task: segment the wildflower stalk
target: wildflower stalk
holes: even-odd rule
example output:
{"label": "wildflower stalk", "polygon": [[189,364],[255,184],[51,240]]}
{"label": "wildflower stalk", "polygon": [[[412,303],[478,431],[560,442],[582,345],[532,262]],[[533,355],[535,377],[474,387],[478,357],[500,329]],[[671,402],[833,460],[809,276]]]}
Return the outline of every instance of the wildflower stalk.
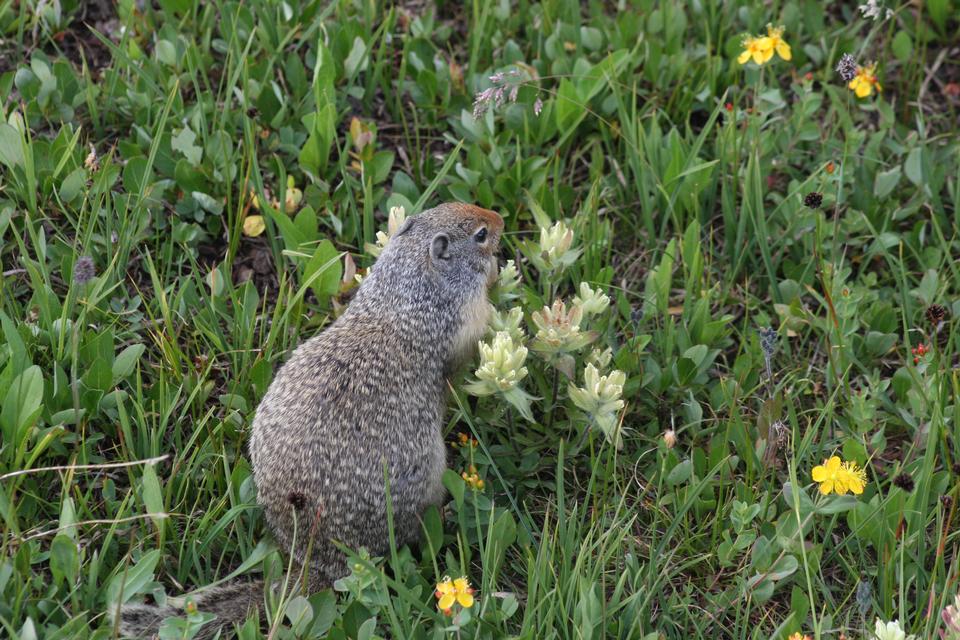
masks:
{"label": "wildflower stalk", "polygon": [[[811,577],[809,563],[806,552],[806,545],[802,543],[799,545],[807,590],[807,595],[813,624],[814,636],[817,640],[821,639],[822,627],[822,618],[818,617],[816,600]],[[804,529],[804,523],[800,514],[800,501],[799,497],[800,485],[798,481],[795,458],[791,456],[788,462],[791,487],[791,506],[797,522],[797,530],[801,536]]]}

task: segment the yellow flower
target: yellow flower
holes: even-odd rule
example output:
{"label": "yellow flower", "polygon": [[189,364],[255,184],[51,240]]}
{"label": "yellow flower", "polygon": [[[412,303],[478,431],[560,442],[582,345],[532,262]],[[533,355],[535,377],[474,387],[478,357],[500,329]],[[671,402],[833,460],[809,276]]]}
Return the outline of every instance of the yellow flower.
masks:
{"label": "yellow flower", "polygon": [[790,61],[792,57],[791,47],[782,39],[782,34],[784,30],[782,26],[774,28],[770,25],[767,25],[768,40],[769,38],[771,47],[784,61]]}
{"label": "yellow flower", "polygon": [[812,480],[820,484],[820,491],[823,495],[827,495],[834,491],[837,495],[842,495],[846,493],[847,489],[846,478],[847,480],[847,471],[845,470],[839,457],[834,456],[824,462],[824,464],[814,467],[812,471]]}
{"label": "yellow flower", "polygon": [[758,65],[762,65],[771,59],[774,53],[774,49],[770,37],[758,37],[746,36],[743,41],[744,50],[738,58],[738,63],[742,65],[747,63],[751,59]]}
{"label": "yellow flower", "polygon": [[262,234],[265,229],[265,224],[263,216],[259,215],[248,215],[243,222],[243,233],[250,237],[256,237]]}
{"label": "yellow flower", "polygon": [[865,470],[858,468],[855,462],[850,461],[843,463],[843,468],[847,476],[846,481],[849,489],[853,494],[858,495],[862,494],[867,481]]}
{"label": "yellow flower", "polygon": [[815,467],[812,471],[812,479],[820,485],[820,492],[825,495],[833,492],[839,495],[844,495],[849,491],[857,496],[863,493],[867,480],[865,471],[861,469],[853,461],[842,462],[838,456],[833,456],[821,465]]}
{"label": "yellow flower", "polygon": [[482,491],[485,485],[484,481],[480,477],[477,472],[475,467],[471,465],[469,472],[463,472],[461,476],[467,485],[473,489],[476,490]]}
{"label": "yellow flower", "polygon": [[789,636],[788,640],[810,640],[810,635],[803,635],[799,632],[795,632]]}
{"label": "yellow flower", "polygon": [[463,608],[469,608],[473,606],[474,602],[473,590],[470,586],[468,580],[464,577],[459,578],[452,580],[448,576],[436,585],[435,595],[438,600],[437,607],[449,616],[451,609],[455,603],[459,603]]}
{"label": "yellow flower", "polygon": [[848,87],[853,90],[858,98],[862,98],[870,96],[875,88],[878,93],[882,92],[882,88],[876,75],[876,65],[875,63],[866,67],[858,66],[857,71],[857,75],[849,82]]}

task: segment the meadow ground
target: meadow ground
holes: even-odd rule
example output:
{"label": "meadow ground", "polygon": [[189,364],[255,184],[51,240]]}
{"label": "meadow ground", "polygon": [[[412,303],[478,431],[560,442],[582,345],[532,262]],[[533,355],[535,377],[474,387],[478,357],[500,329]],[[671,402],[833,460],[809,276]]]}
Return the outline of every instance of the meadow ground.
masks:
{"label": "meadow ground", "polygon": [[[957,512],[960,484],[960,262],[960,7],[955,0],[898,3],[748,2],[406,1],[0,0],[0,636],[22,639],[115,638],[106,603],[164,599],[233,575],[282,575],[284,560],[265,535],[245,446],[254,409],[285,355],[339,314],[389,230],[388,218],[456,199],[502,212],[504,275],[491,295],[500,313],[481,355],[453,382],[445,438],[451,443],[446,514],[426,514],[424,544],[379,558],[354,557],[354,572],[332,591],[303,595],[292,582],[240,630],[240,638],[880,638],[959,638]],[[475,590],[442,612],[435,589],[463,575]],[[207,617],[199,611],[164,628],[165,638],[191,638]]]}

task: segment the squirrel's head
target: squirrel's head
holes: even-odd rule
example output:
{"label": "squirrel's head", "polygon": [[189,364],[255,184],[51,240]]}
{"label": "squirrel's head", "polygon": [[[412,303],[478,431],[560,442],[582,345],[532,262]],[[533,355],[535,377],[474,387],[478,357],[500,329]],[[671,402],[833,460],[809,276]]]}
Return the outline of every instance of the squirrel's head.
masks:
{"label": "squirrel's head", "polygon": [[423,225],[425,231],[419,236],[430,239],[425,252],[430,267],[443,277],[450,279],[459,279],[465,269],[478,273],[488,278],[496,271],[496,261],[494,256],[504,225],[501,216],[495,212],[472,205],[457,203],[445,203],[414,217],[406,224]]}
{"label": "squirrel's head", "polygon": [[[381,308],[385,298],[390,301],[391,309],[419,309],[430,318],[429,324],[442,331],[455,331],[451,353],[464,353],[474,346],[485,330],[489,309],[486,289],[496,278],[498,269],[495,255],[504,226],[503,220],[497,213],[473,205],[458,203],[445,203],[407,219],[391,238],[351,305],[359,310]],[[455,310],[446,315],[442,309]]]}
{"label": "squirrel's head", "polygon": [[407,219],[393,236],[378,263],[392,262],[398,259],[404,263],[422,265],[419,276],[428,275],[435,281],[451,289],[466,293],[472,290],[481,290],[495,279],[497,270],[495,254],[503,228],[503,220],[497,213],[472,205],[457,203],[445,203]]}

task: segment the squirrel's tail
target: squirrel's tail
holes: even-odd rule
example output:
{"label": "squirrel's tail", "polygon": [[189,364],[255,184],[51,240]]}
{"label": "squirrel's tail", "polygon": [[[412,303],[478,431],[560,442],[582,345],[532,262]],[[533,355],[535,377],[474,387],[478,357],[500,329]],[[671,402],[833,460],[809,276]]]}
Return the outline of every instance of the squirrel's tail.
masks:
{"label": "squirrel's tail", "polygon": [[[230,630],[233,624],[241,623],[251,611],[259,606],[263,599],[264,583],[261,579],[254,581],[238,581],[200,591],[191,597],[199,612],[213,613],[217,618],[204,625],[194,640],[206,640],[213,637],[222,627],[226,631]],[[183,615],[183,607],[136,604],[124,604],[119,609],[119,634],[121,638],[135,638],[139,640],[152,640],[159,637],[158,633],[162,622],[165,618]],[[172,598],[167,601],[176,604],[185,602],[185,598]]]}

